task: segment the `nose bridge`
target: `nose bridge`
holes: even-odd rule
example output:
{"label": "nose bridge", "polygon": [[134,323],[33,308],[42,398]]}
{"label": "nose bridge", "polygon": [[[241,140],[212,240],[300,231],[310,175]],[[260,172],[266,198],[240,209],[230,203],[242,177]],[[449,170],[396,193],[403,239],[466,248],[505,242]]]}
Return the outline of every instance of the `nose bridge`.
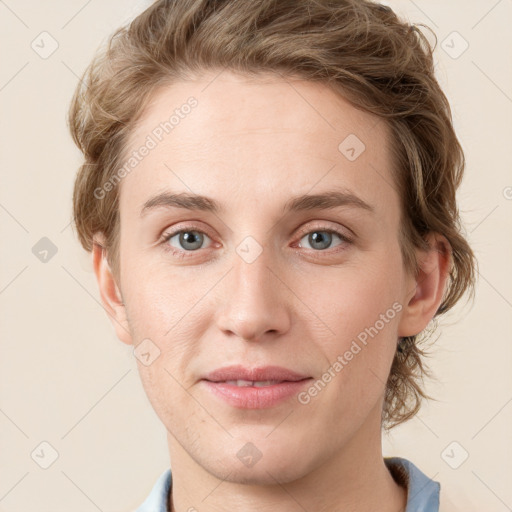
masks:
{"label": "nose bridge", "polygon": [[283,282],[277,278],[279,265],[272,261],[271,249],[264,249],[249,237],[240,243],[233,255],[233,267],[226,284],[228,288],[224,297],[223,303],[218,312],[218,327],[225,332],[230,332],[246,340],[257,339],[269,332],[278,333],[283,332],[288,329],[290,323]]}
{"label": "nose bridge", "polygon": [[258,255],[258,250],[252,245],[251,241],[244,241],[238,246],[236,256],[234,257],[232,277],[235,281],[234,293],[242,300],[252,300],[256,302],[263,302],[268,303],[270,298],[271,286],[275,278],[273,274],[270,270],[272,264],[269,249],[262,250]]}

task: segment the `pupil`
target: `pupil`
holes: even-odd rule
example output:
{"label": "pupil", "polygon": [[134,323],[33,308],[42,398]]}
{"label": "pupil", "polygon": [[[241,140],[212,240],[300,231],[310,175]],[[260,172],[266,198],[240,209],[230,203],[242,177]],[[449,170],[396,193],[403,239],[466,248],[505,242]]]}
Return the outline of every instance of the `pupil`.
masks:
{"label": "pupil", "polygon": [[[315,232],[310,235],[310,243],[312,247],[317,248],[324,249],[330,246],[332,236],[330,233],[324,232]],[[315,245],[320,243],[320,246]]]}
{"label": "pupil", "polygon": [[[202,235],[193,231],[189,231],[191,232],[186,232],[181,235],[180,243],[186,248],[194,250],[200,247],[202,243]],[[188,247],[184,244],[192,244],[192,247],[188,246]],[[194,243],[194,239],[196,240]]]}

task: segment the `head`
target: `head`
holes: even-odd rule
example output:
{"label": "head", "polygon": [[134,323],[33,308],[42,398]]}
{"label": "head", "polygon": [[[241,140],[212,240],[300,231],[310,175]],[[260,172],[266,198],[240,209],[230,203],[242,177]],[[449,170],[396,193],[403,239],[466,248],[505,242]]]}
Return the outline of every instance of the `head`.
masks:
{"label": "head", "polygon": [[[179,443],[199,461],[203,452],[218,456],[222,466],[221,444],[248,439],[267,453],[290,454],[309,435],[336,429],[336,437],[325,441],[305,464],[319,464],[335,443],[338,447],[371,421],[389,429],[415,415],[424,396],[425,352],[421,347],[428,326],[473,289],[476,260],[461,230],[455,195],[464,171],[464,155],[453,129],[449,104],[434,76],[433,49],[419,28],[400,21],[390,8],[367,1],[287,0],[231,1],[177,0],[159,1],[113,35],[107,49],[94,58],[74,96],[70,112],[70,131],[85,157],[74,188],[74,218],[81,244],[92,253],[102,299],[121,341],[138,346],[144,339],[160,355],[148,366],[138,362],[143,384],[156,412]],[[278,424],[283,410],[243,411],[220,405],[211,415],[204,411],[215,403],[200,386],[205,372],[239,362],[285,365],[308,375],[318,385],[294,403],[294,421],[283,424],[268,438],[269,426]],[[209,437],[199,433],[208,423]],[[187,417],[190,429],[180,426]]]}

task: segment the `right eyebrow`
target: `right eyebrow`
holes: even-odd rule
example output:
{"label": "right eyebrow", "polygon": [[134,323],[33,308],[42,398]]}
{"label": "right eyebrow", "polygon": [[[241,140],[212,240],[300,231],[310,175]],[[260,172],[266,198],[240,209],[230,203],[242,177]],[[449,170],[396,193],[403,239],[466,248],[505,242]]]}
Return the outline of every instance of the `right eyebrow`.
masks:
{"label": "right eyebrow", "polygon": [[140,213],[141,218],[149,211],[161,207],[174,207],[192,210],[197,210],[218,213],[223,210],[218,203],[208,197],[194,194],[182,193],[176,194],[168,192],[162,192],[146,201]]}

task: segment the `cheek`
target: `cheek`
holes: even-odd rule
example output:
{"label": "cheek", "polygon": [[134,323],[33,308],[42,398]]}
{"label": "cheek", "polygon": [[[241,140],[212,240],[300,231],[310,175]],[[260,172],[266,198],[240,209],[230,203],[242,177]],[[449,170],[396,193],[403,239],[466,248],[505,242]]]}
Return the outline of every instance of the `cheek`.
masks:
{"label": "cheek", "polygon": [[139,266],[130,273],[130,267],[125,266],[124,289],[130,331],[135,345],[144,341],[157,355],[151,365],[145,365],[138,362],[140,374],[144,384],[155,393],[160,389],[172,389],[172,397],[181,387],[173,380],[173,376],[185,387],[191,385],[189,368],[191,363],[198,355],[198,349],[206,325],[210,319],[200,301],[212,286],[207,279],[202,285],[200,280],[191,280],[180,275],[177,269],[173,274],[167,269],[151,265],[144,267]]}
{"label": "cheek", "polygon": [[400,312],[403,306],[398,302],[400,281],[397,274],[399,267],[376,262],[375,264],[341,270],[336,278],[329,281],[316,280],[317,285],[311,296],[311,309],[319,312],[320,319],[329,329],[323,332],[321,339],[321,348],[327,360],[327,366],[334,377],[324,374],[327,381],[330,377],[334,385],[332,387],[341,398],[340,407],[356,410],[349,404],[372,405],[384,389],[396,348],[398,323]]}
{"label": "cheek", "polygon": [[131,254],[130,258],[125,256],[121,270],[125,301],[129,308],[128,313],[131,320],[131,326],[139,332],[144,331],[148,335],[155,335],[159,337],[168,332],[190,307],[189,303],[194,302],[194,286],[186,286],[177,269],[172,275],[168,268],[153,264],[142,254],[130,253],[129,247],[124,254]]}
{"label": "cheek", "polygon": [[379,330],[384,337],[389,337],[397,321],[396,309],[392,307],[400,296],[400,281],[396,268],[389,264],[384,264],[374,261],[365,265],[347,267],[340,269],[334,273],[332,269],[324,275],[317,273],[313,279],[309,277],[309,282],[313,281],[316,286],[309,286],[309,291],[305,298],[305,302],[318,317],[318,325],[323,324],[335,347],[343,346],[360,333],[374,325],[383,315],[387,316],[384,328],[379,324]]}

